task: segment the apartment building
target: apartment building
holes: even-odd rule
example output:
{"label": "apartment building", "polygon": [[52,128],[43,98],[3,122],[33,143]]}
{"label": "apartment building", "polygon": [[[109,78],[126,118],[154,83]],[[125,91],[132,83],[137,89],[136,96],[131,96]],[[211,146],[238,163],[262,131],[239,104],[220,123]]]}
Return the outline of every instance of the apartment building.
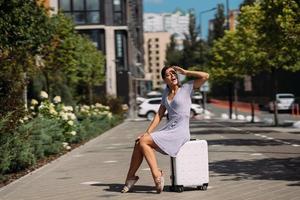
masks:
{"label": "apartment building", "polygon": [[145,71],[146,77],[149,77],[152,81],[152,89],[162,89],[163,85],[163,81],[161,77],[160,72],[163,67],[165,62],[167,45],[169,44],[170,40],[170,33],[166,32],[145,32],[144,34],[145,44],[144,42],[145,58]]}
{"label": "apartment building", "polygon": [[166,53],[167,45],[169,44],[171,35],[175,35],[176,48],[179,50],[183,49],[183,41],[185,38],[185,34],[188,34],[189,30],[189,14],[184,12],[177,10],[172,13],[144,13],[143,17],[144,21],[143,23],[144,27],[144,47],[145,55],[144,53],[145,67],[145,71],[146,77],[152,81],[152,89],[161,89],[163,86],[163,82],[160,76],[160,71],[164,65],[166,57]]}
{"label": "apartment building", "polygon": [[172,34],[176,34],[179,38],[184,39],[185,37],[184,35],[189,32],[189,14],[183,12],[179,10],[174,11],[176,12],[170,13],[144,13],[143,17],[144,21],[144,31],[147,32],[169,32],[172,36]]}
{"label": "apartment building", "polygon": [[[105,88],[106,94],[122,97],[127,104],[133,91],[129,91],[135,87],[140,89],[136,91],[145,90],[145,85],[143,80],[144,74],[143,28],[143,7],[142,0],[46,0],[46,5],[53,9],[53,13],[57,13],[59,9],[62,12],[67,16],[71,17],[76,25],[75,28],[80,34],[84,34],[90,37],[90,38],[97,48],[105,54],[106,58],[106,75]],[[139,80],[139,82],[133,81],[131,80]],[[136,83],[138,86],[131,85]]]}

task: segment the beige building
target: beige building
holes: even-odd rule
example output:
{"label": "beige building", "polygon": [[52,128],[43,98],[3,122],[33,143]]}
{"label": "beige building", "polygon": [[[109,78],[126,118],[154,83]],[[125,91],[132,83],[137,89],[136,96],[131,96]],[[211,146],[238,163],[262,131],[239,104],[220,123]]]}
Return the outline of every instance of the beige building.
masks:
{"label": "beige building", "polygon": [[234,31],[235,30],[238,23],[237,18],[238,20],[238,14],[239,16],[240,12],[239,10],[230,10],[229,19],[229,26],[231,31]]}
{"label": "beige building", "polygon": [[145,32],[144,35],[144,47],[145,73],[146,77],[148,80],[152,80],[152,88],[153,90],[157,89],[161,89],[163,86],[163,81],[160,75],[160,72],[164,65],[166,57],[166,53],[167,45],[169,44],[170,40],[170,33],[166,32]]}

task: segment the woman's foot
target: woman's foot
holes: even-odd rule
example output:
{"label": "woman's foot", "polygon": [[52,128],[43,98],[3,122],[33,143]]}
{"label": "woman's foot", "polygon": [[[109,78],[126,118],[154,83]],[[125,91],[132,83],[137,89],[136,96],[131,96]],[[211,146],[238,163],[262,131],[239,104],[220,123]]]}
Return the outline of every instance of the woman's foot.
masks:
{"label": "woman's foot", "polygon": [[123,188],[121,191],[121,193],[126,193],[131,190],[131,189],[138,180],[139,178],[140,177],[137,176],[127,179]]}
{"label": "woman's foot", "polygon": [[164,188],[164,179],[162,170],[160,170],[161,175],[155,178],[155,184],[156,190],[158,194],[162,192]]}

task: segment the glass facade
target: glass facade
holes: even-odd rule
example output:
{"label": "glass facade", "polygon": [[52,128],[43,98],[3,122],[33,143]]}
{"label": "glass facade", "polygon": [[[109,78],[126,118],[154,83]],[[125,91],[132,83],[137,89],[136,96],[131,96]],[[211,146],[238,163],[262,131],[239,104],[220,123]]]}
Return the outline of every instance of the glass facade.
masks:
{"label": "glass facade", "polygon": [[99,24],[103,23],[103,13],[104,9],[103,8],[102,1],[100,0],[59,0],[59,7],[66,16],[71,16],[75,24],[79,25],[86,24]]}
{"label": "glass facade", "polygon": [[124,0],[113,0],[113,21],[114,25],[125,25],[126,21],[125,13],[125,9]]}
{"label": "glass facade", "polygon": [[125,71],[128,69],[127,66],[126,58],[127,56],[127,36],[126,31],[115,31],[115,43],[116,61],[116,65],[117,71]]}
{"label": "glass facade", "polygon": [[101,51],[105,54],[105,34],[103,29],[92,29],[90,30],[78,30],[78,33],[83,34],[88,36],[97,48],[97,49]]}

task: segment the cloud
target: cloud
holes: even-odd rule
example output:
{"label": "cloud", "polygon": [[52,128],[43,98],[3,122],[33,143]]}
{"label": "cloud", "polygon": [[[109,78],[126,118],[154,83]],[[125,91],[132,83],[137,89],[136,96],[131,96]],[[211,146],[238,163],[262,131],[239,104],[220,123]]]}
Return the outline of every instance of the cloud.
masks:
{"label": "cloud", "polygon": [[163,2],[163,0],[145,0],[145,3],[152,4],[162,4]]}

